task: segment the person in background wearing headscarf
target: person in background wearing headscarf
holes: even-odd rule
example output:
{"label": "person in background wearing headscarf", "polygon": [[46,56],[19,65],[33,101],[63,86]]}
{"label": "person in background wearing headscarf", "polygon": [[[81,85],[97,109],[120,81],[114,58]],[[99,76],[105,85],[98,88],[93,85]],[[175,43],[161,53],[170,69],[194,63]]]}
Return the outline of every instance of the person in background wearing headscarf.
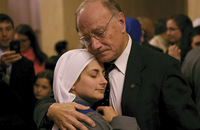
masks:
{"label": "person in background wearing headscarf", "polygon": [[[99,63],[97,59],[85,49],[78,49],[69,51],[62,55],[57,64],[55,68],[54,75],[53,89],[55,101],[59,103],[75,102],[83,105],[92,107],[94,103],[102,99],[103,99],[105,90],[108,81],[104,78],[105,74],[105,70],[103,66],[103,63]],[[94,121],[96,125],[93,129],[97,130],[124,129],[131,129],[135,130],[139,128],[136,121],[134,117],[118,116],[117,114],[111,106],[101,106],[97,108],[97,111],[101,111],[103,113],[103,117],[97,112],[91,109],[84,111],[78,111],[85,114],[90,117]],[[59,129],[56,124],[53,126],[53,130]],[[90,129],[93,128],[88,125],[83,124]]]}
{"label": "person in background wearing headscarf", "polygon": [[140,44],[141,40],[142,32],[141,26],[138,20],[134,18],[127,18],[125,19],[126,25],[126,29],[127,33],[133,38],[134,41],[135,39],[136,43]]}

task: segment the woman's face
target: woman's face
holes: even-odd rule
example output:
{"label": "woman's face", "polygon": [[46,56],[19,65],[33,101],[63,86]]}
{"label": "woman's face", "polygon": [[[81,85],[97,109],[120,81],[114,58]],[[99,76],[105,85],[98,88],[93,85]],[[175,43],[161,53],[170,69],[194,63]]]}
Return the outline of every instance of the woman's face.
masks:
{"label": "woman's face", "polygon": [[19,40],[20,42],[20,50],[21,52],[25,52],[29,49],[31,45],[31,41],[29,39],[26,35],[18,34],[20,33],[15,33],[14,38],[15,40]]}
{"label": "woman's face", "polygon": [[192,43],[191,44],[192,48],[195,48],[199,46],[200,44],[200,35],[197,35],[192,38]]}
{"label": "woman's face", "polygon": [[181,38],[182,34],[180,29],[178,27],[175,21],[171,19],[169,19],[166,24],[167,28],[167,35],[169,39],[170,42],[179,42]]}
{"label": "woman's face", "polygon": [[50,83],[48,79],[44,78],[38,78],[35,83],[33,88],[34,90],[34,94],[36,98],[36,99],[40,99],[44,97],[49,95],[52,91],[52,88]]}
{"label": "woman's face", "polygon": [[102,99],[103,99],[105,90],[107,84],[107,80],[104,78],[105,74],[105,71],[102,64],[98,64],[100,63],[96,59],[92,61],[88,64],[88,65],[82,72],[79,78],[73,86],[72,89],[78,97],[80,97],[92,103],[93,103]]}

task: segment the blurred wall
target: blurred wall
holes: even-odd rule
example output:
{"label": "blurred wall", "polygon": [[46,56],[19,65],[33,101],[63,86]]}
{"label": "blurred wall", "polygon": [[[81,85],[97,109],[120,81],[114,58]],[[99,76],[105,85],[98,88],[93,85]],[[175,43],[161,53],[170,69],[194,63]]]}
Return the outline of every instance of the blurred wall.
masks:
{"label": "blurred wall", "polygon": [[4,13],[8,14],[8,1],[6,0],[0,0],[0,13]]}
{"label": "blurred wall", "polygon": [[56,54],[55,52],[54,45],[57,41],[66,39],[66,23],[64,23],[65,14],[64,11],[64,0],[41,0],[41,21],[42,39],[42,47],[46,54],[50,56],[51,55]]}
{"label": "blurred wall", "polygon": [[200,10],[199,12],[200,6],[200,0],[188,0],[188,12],[187,13],[189,17],[190,17],[193,22],[195,19],[200,17]]}
{"label": "blurred wall", "polygon": [[125,14],[126,17],[131,17],[146,16],[154,20],[158,19],[159,18],[166,18],[172,15],[173,14],[178,13],[182,13],[186,14],[187,12],[187,0],[116,0],[121,6],[122,10]]}

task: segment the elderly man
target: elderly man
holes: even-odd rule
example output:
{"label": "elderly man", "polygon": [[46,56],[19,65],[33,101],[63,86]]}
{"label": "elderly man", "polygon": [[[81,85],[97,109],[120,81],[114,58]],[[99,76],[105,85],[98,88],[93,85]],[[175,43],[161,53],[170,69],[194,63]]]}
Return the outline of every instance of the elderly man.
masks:
{"label": "elderly man", "polygon": [[[76,13],[77,26],[80,37],[80,42],[93,54],[102,62],[113,62],[117,67],[109,73],[110,90],[109,103],[119,115],[123,115],[135,117],[141,130],[154,130],[177,129],[200,129],[200,118],[196,107],[191,97],[191,91],[180,72],[180,65],[177,60],[164,54],[157,52],[141,46],[134,42],[130,36],[126,32],[125,17],[117,3],[113,0],[84,0],[82,4],[79,7]],[[84,109],[75,103],[58,104],[50,97],[39,102],[35,110],[35,119],[38,125],[40,125],[49,119],[52,119],[60,128],[75,129],[75,127],[79,129],[87,129],[79,121],[84,121],[90,125],[94,125],[92,121],[84,115],[75,111],[75,109]]]}

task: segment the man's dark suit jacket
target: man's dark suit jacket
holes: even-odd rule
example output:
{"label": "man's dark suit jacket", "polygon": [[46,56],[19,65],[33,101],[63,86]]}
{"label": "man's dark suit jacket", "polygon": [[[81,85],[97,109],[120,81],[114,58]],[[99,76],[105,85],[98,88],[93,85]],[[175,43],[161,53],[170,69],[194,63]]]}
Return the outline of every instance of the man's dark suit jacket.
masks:
{"label": "man's dark suit jacket", "polygon": [[10,85],[7,85],[1,78],[0,81],[0,90],[1,88],[0,97],[2,105],[0,108],[0,126],[1,128],[6,126],[7,129],[12,128],[18,128],[20,129],[25,126],[29,126],[31,130],[30,124],[31,125],[33,125],[33,118],[32,114],[33,114],[34,103],[33,86],[35,78],[35,76],[33,62],[24,57],[22,57],[22,59],[14,63],[13,62],[10,78]]}
{"label": "man's dark suit jacket", "polygon": [[[157,52],[148,48],[138,45],[133,42],[130,53],[128,62],[123,91],[122,96],[122,103],[121,103],[123,115],[135,117],[141,130],[174,130],[178,129],[182,130],[187,129],[193,130],[196,129],[200,129],[200,118],[196,107],[191,97],[191,91],[180,72],[180,66],[179,62],[175,59],[163,53]],[[45,98],[39,102],[35,109],[34,118],[37,124],[40,125],[44,122],[45,113],[47,112],[48,108],[55,100],[52,100],[53,96]]]}
{"label": "man's dark suit jacket", "polygon": [[175,59],[163,53],[158,52],[147,49],[137,45],[133,43],[128,62],[127,67],[122,96],[122,114],[124,115],[137,117],[136,118],[141,129],[142,130],[166,130],[171,130],[182,129],[180,130],[189,129],[200,129],[200,117],[198,113],[197,109],[191,97],[191,89],[187,85],[180,71],[180,63]]}
{"label": "man's dark suit jacket", "polygon": [[188,52],[186,56],[182,65],[181,70],[189,84],[189,85],[192,89],[193,91],[193,95],[192,95],[194,100],[197,105],[198,110],[200,110],[200,46],[196,48],[195,48]]}

